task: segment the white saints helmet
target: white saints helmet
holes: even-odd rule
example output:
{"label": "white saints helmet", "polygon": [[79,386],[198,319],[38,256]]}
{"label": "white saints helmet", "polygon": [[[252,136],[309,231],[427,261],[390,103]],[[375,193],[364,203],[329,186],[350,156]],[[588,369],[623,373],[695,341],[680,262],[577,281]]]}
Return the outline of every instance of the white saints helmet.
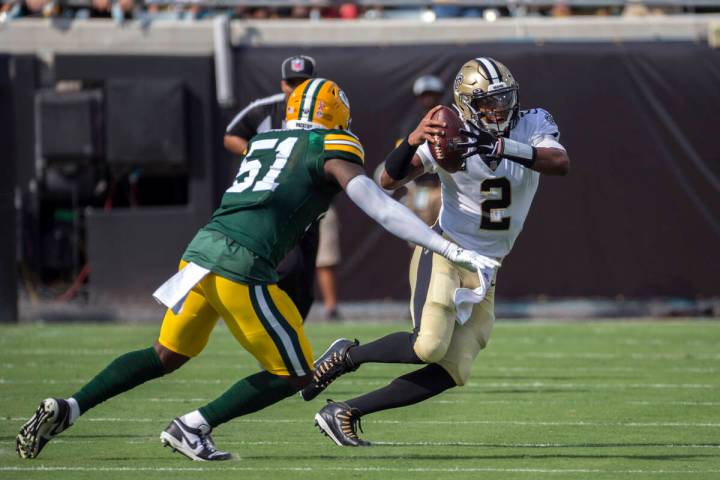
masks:
{"label": "white saints helmet", "polygon": [[454,81],[454,103],[464,120],[468,121],[497,135],[506,135],[517,123],[519,108],[519,85],[508,68],[501,63],[489,57],[478,57],[467,62],[461,67]]}

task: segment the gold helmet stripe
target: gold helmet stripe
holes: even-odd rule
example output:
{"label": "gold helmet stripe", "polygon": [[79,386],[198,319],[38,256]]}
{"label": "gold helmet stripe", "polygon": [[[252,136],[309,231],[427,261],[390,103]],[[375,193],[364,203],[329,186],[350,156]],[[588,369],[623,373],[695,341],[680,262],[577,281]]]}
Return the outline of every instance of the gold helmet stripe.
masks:
{"label": "gold helmet stripe", "polygon": [[499,72],[495,65],[485,57],[480,57],[476,59],[483,68],[488,78],[490,84],[498,83],[502,80]]}
{"label": "gold helmet stripe", "polygon": [[323,85],[326,81],[325,79],[313,79],[305,89],[303,95],[300,121],[312,122],[313,112],[316,102],[318,93]]}

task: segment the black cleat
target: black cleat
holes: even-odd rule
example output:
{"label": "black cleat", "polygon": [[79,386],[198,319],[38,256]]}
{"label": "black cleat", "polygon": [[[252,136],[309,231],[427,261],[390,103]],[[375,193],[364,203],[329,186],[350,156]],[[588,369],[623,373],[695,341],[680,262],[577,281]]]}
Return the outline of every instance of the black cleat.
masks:
{"label": "black cleat", "polygon": [[315,416],[315,424],[323,434],[331,438],[338,446],[370,446],[371,443],[360,439],[357,434],[357,427],[362,432],[360,421],[359,411],[353,409],[343,402],[333,402],[328,399],[328,404],[319,411]]}
{"label": "black cleat", "polygon": [[352,363],[348,355],[350,349],[359,345],[358,340],[352,341],[343,338],[335,340],[321,356],[314,363],[315,370],[313,376],[312,382],[301,391],[301,395],[304,400],[309,401],[315,398],[331,384],[335,380],[345,373],[355,371],[359,366]]}
{"label": "black cleat", "polygon": [[217,461],[228,460],[232,458],[231,454],[227,452],[218,451],[210,434],[212,430],[208,425],[202,425],[198,428],[194,428],[187,425],[179,418],[175,418],[161,434],[160,437],[162,444],[167,447],[171,447],[173,451],[177,451],[192,460],[199,461]]}
{"label": "black cleat", "polygon": [[36,458],[48,442],[58,434],[71,426],[69,422],[70,414],[70,407],[67,401],[63,399],[47,398],[41,402],[33,416],[22,426],[16,438],[16,451],[21,458]]}

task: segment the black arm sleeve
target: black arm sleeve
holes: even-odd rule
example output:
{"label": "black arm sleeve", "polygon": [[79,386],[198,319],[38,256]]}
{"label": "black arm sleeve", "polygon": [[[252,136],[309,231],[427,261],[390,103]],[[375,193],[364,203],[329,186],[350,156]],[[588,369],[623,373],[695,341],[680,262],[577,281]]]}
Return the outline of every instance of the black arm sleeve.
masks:
{"label": "black arm sleeve", "polygon": [[385,159],[385,169],[390,177],[396,180],[401,180],[406,177],[413,157],[418,147],[410,146],[406,137],[396,148],[391,151]]}

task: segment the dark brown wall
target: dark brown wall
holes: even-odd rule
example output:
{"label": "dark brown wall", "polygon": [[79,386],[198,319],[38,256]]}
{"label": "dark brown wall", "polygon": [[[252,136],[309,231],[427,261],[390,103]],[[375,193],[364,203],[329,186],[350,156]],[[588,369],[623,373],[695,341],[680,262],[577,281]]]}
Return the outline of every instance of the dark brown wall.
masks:
{"label": "dark brown wall", "polygon": [[0,323],[17,321],[17,279],[16,256],[16,218],[14,202],[15,178],[15,165],[13,160],[15,153],[14,145],[11,140],[13,135],[13,112],[11,70],[12,57],[6,55],[0,55],[0,130],[4,137],[4,141],[0,142],[0,156],[3,170],[0,176],[0,223],[3,231],[0,237]]}
{"label": "dark brown wall", "polygon": [[[543,107],[553,113],[572,160],[571,176],[564,178],[543,177],[528,221],[499,277],[498,294],[507,298],[531,295],[569,296],[688,297],[720,295],[717,278],[720,262],[720,154],[717,117],[720,104],[720,52],[698,44],[681,42],[622,44],[484,44],[480,45],[332,48],[252,48],[235,50],[236,88],[239,109],[253,99],[279,91],[280,62],[296,52],[315,56],[320,75],[336,80],[351,97],[354,130],[366,146],[368,173],[372,171],[392,146],[400,124],[413,110],[412,81],[420,74],[435,73],[450,83],[463,61],[479,55],[493,56],[510,66],[520,84],[523,107]],[[233,112],[220,112],[215,103],[212,58],[206,57],[57,56],[56,79],[156,78],[170,76],[182,78],[191,92],[191,127],[188,134],[191,176],[188,206],[140,211],[95,212],[87,218],[93,295],[150,295],[152,288],[176,269],[179,252],[212,211],[230,178],[232,161],[221,149],[225,121]],[[341,299],[407,299],[407,266],[411,252],[404,243],[381,230],[342,195],[338,202],[342,220],[343,263],[339,271]],[[17,80],[13,86],[14,123],[14,143],[18,182],[24,191],[33,166],[32,93],[37,86],[32,59],[15,57]]]}
{"label": "dark brown wall", "polygon": [[[337,81],[350,97],[353,119],[352,127],[366,146],[368,171],[372,171],[391,147],[398,126],[413,102],[410,85],[419,74],[439,74],[449,85],[460,64],[479,55],[493,56],[510,67],[521,86],[521,101],[524,108],[543,107],[551,112],[561,128],[561,140],[572,157],[572,172],[567,178],[543,178],[526,226],[500,273],[498,295],[509,297],[542,294],[554,296],[614,296],[620,294],[633,297],[719,295],[720,259],[720,147],[717,130],[720,99],[720,52],[698,44],[681,42],[623,44],[492,44],[453,46],[369,47],[345,48],[244,48],[235,51],[236,85],[240,107],[255,98],[278,91],[280,61],[298,52],[315,56],[320,75]],[[342,298],[406,298],[408,250],[402,242],[377,231],[377,227],[344,198],[339,201],[343,224],[342,239],[345,262],[340,270]]]}

